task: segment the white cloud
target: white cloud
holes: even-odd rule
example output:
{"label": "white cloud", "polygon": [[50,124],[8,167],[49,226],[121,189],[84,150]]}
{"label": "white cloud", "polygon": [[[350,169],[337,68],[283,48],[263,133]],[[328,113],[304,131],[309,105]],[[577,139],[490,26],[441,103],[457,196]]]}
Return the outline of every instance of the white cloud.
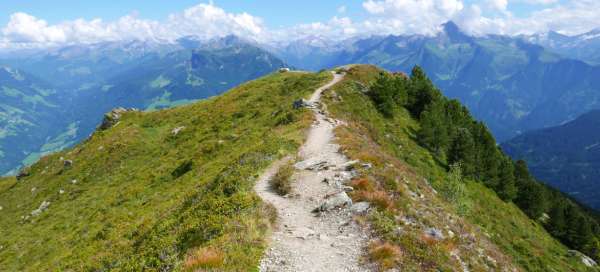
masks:
{"label": "white cloud", "polygon": [[212,4],[200,4],[187,9],[180,13],[171,14],[164,22],[142,19],[134,15],[124,16],[113,22],[105,22],[100,19],[87,20],[81,19],[50,25],[45,21],[24,13],[18,13],[12,14],[8,23],[0,32],[0,46],[11,47],[42,47],[46,46],[109,41],[128,40],[132,39],[162,41],[171,41],[183,36],[194,35],[206,39],[233,34],[252,39],[262,39],[265,34],[264,27],[260,19],[246,13],[232,14]]}
{"label": "white cloud", "polygon": [[59,42],[67,40],[64,30],[56,26],[48,26],[47,22],[24,13],[15,13],[10,16],[10,20],[5,28],[3,28],[2,33],[8,40],[16,42],[39,42],[43,43],[48,42]]}
{"label": "white cloud", "polygon": [[508,2],[508,0],[488,0],[489,4],[493,9],[504,12],[505,11],[507,10]]}
{"label": "white cloud", "polygon": [[[566,3],[562,3],[555,0],[487,0],[468,5],[461,0],[366,0],[361,4],[366,14],[363,20],[355,21],[342,15],[347,11],[345,5],[337,8],[340,17],[336,16],[327,21],[302,24],[282,29],[267,29],[263,23],[262,19],[247,13],[230,13],[212,4],[199,4],[169,16],[163,21],[147,20],[131,14],[109,22],[98,19],[88,20],[80,19],[53,24],[25,13],[15,13],[11,15],[8,24],[0,29],[0,48],[33,47],[138,39],[156,41],[172,41],[183,36],[193,35],[205,39],[233,34],[249,39],[271,44],[285,43],[298,39],[310,38],[316,41],[339,40],[359,36],[395,34],[416,34],[433,35],[440,30],[440,25],[450,20],[454,21],[468,33],[481,35],[487,33],[512,35],[553,30],[568,34],[581,33],[600,26],[600,0],[572,0]],[[514,16],[510,11],[509,5],[513,2],[551,4],[540,9],[523,18]]]}
{"label": "white cloud", "polygon": [[513,0],[514,2],[518,2],[530,4],[537,5],[547,5],[554,4],[559,2],[559,0]]}
{"label": "white cloud", "polygon": [[[379,31],[386,33],[390,32],[398,34],[407,33],[431,34],[439,30],[438,25],[446,21],[453,20],[464,30],[472,34],[503,34],[507,35],[528,34],[553,30],[568,34],[577,34],[600,27],[600,1],[594,0],[574,0],[564,3],[560,3],[556,0],[490,0],[482,1],[487,13],[479,4],[465,5],[462,0],[366,0],[363,4],[364,9],[373,16],[365,22]],[[508,6],[510,2],[525,2],[538,4],[553,5],[533,12],[527,17],[517,17],[512,14]]]}
{"label": "white cloud", "polygon": [[383,0],[379,1],[369,0],[363,3],[364,9],[373,16],[364,23],[368,26],[378,28],[385,33],[408,33],[431,34],[437,32],[439,25],[451,19],[463,10],[464,6],[461,0]]}

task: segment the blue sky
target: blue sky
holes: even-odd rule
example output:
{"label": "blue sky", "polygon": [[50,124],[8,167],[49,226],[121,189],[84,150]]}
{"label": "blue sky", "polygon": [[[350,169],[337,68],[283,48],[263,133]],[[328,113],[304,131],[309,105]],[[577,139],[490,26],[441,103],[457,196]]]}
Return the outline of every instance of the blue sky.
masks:
{"label": "blue sky", "polygon": [[[122,16],[136,12],[141,17],[156,20],[162,20],[172,13],[178,12],[200,3],[205,3],[209,1],[187,0],[135,0],[101,1],[61,0],[2,0],[0,11],[0,21],[3,25],[8,22],[10,14],[17,12],[24,12],[52,23],[59,23],[63,21],[81,18],[88,19],[101,18],[105,20],[115,20]],[[271,27],[287,27],[302,23],[325,21],[334,16],[339,15],[338,8],[344,6],[346,10],[346,15],[356,19],[361,19],[366,14],[362,6],[363,1],[357,0],[346,1],[336,0],[318,1],[314,0],[292,1],[270,0],[245,1],[237,0],[214,0],[214,4],[230,12],[238,13],[245,12],[263,18],[266,24]],[[525,1],[508,1],[508,9],[517,16],[527,16],[533,11],[541,9],[546,5],[532,4]],[[464,4],[485,4],[486,0],[465,0]],[[566,0],[556,1],[565,3]]]}
{"label": "blue sky", "polygon": [[[162,20],[172,13],[179,12],[198,3],[208,3],[208,1],[186,0],[125,0],[115,1],[39,0],[2,0],[0,4],[0,21],[4,26],[8,21],[10,15],[16,12],[24,12],[52,23],[59,23],[63,21],[81,18],[88,19],[101,18],[105,20],[115,20],[122,16],[135,12],[141,17],[156,20]],[[358,18],[364,13],[361,7],[362,1],[348,1],[336,0],[318,1],[312,0],[298,1],[266,0],[250,1],[214,0],[214,4],[230,12],[237,13],[246,12],[262,18],[269,27],[286,27],[309,22],[324,21],[338,14],[337,8],[346,5],[347,13]]]}
{"label": "blue sky", "polygon": [[440,24],[452,19],[467,33],[475,35],[496,34],[508,35],[531,34],[552,30],[567,34],[578,34],[600,27],[600,0],[361,0],[345,1],[337,0],[317,1],[313,0],[295,1],[268,0],[246,1],[221,0],[207,1],[183,0],[123,0],[117,1],[33,0],[0,0],[0,48],[11,48],[57,46],[64,44],[91,43],[103,41],[134,40],[172,41],[182,36],[193,35],[205,39],[232,34],[265,43],[275,44],[299,39],[312,38],[335,40],[378,34],[415,34],[432,35],[439,31]]}

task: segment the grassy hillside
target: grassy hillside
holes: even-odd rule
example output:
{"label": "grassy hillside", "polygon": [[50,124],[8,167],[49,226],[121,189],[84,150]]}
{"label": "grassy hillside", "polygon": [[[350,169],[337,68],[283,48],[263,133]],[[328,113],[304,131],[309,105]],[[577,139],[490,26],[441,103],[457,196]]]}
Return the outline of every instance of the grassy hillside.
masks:
{"label": "grassy hillside", "polygon": [[71,149],[45,157],[28,169],[29,176],[15,183],[14,179],[0,180],[0,263],[0,271],[161,271],[174,269],[178,271],[213,267],[239,271],[256,266],[264,248],[264,238],[274,213],[263,205],[252,191],[255,178],[273,160],[295,152],[303,139],[303,131],[311,124],[312,114],[305,110],[292,111],[292,101],[305,96],[331,78],[327,73],[315,74],[286,73],[269,75],[236,88],[221,96],[187,106],[156,112],[129,112],[111,129],[96,132],[85,142]]}
{"label": "grassy hillside", "polygon": [[[506,270],[514,266],[525,271],[595,271],[584,266],[578,257],[569,257],[568,249],[550,236],[540,224],[531,220],[514,204],[504,202],[491,190],[480,183],[469,180],[461,175],[459,171],[447,171],[447,166],[429,151],[418,144],[416,135],[420,124],[404,109],[386,119],[376,108],[365,92],[380,70],[371,66],[355,66],[345,80],[326,94],[325,101],[333,117],[343,120],[348,125],[339,127],[336,133],[344,151],[349,157],[374,164],[372,169],[360,173],[360,177],[353,181],[355,200],[369,200],[378,208],[368,218],[378,236],[401,252],[400,257],[380,260],[382,265],[402,267],[405,271],[458,271],[467,266],[471,271]],[[432,228],[437,229],[443,237],[428,235]]]}

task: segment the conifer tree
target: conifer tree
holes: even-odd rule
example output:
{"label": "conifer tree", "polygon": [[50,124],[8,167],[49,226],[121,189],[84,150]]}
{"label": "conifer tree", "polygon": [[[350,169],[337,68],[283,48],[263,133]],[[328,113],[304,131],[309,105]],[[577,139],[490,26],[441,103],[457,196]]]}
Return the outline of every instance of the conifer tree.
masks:
{"label": "conifer tree", "polygon": [[448,165],[453,165],[458,163],[461,167],[462,171],[465,176],[473,176],[475,172],[475,146],[474,142],[473,137],[470,131],[465,128],[459,128],[455,130],[455,135],[449,149],[447,157],[448,157]]}
{"label": "conifer tree", "polygon": [[565,213],[564,204],[560,203],[561,204],[556,204],[552,206],[548,214],[549,218],[547,223],[548,229],[551,234],[556,237],[564,237],[566,228]]}
{"label": "conifer tree", "polygon": [[501,199],[505,201],[512,201],[516,197],[517,193],[517,188],[515,185],[514,167],[512,162],[509,157],[502,156],[501,162],[500,164],[498,182],[497,186],[496,191]]}
{"label": "conifer tree", "polygon": [[449,143],[448,129],[444,120],[444,113],[443,108],[440,102],[434,103],[427,106],[426,110],[423,111],[421,119],[421,127],[417,135],[420,143],[427,148],[436,153],[439,154],[444,150],[446,150]]}
{"label": "conifer tree", "polygon": [[408,89],[408,96],[407,107],[413,116],[420,118],[421,114],[426,108],[430,104],[436,101],[441,99],[441,93],[434,86],[430,79],[426,76],[424,72],[419,66],[415,66],[412,71],[410,79],[410,83]]}
{"label": "conifer tree", "polygon": [[391,117],[396,106],[394,85],[393,78],[387,73],[381,72],[374,83],[370,89],[369,94],[374,103],[376,107],[383,115],[387,117]]}

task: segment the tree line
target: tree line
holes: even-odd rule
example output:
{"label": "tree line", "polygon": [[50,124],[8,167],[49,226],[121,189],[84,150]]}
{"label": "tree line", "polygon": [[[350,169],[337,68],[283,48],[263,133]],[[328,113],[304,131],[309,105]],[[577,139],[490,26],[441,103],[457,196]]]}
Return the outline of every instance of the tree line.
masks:
{"label": "tree line", "polygon": [[496,192],[503,201],[513,202],[532,219],[541,222],[548,232],[569,247],[576,249],[596,259],[600,259],[600,229],[597,217],[563,194],[539,182],[531,175],[525,162],[521,160],[514,161],[500,150],[493,136],[483,122],[475,120],[466,107],[456,100],[444,97],[419,66],[415,66],[412,71],[410,77],[382,72],[372,85],[368,93],[380,113],[386,117],[392,117],[400,108],[404,108],[421,124],[417,136],[419,143],[448,165],[448,171],[454,166],[458,166],[465,177],[483,183]]}

